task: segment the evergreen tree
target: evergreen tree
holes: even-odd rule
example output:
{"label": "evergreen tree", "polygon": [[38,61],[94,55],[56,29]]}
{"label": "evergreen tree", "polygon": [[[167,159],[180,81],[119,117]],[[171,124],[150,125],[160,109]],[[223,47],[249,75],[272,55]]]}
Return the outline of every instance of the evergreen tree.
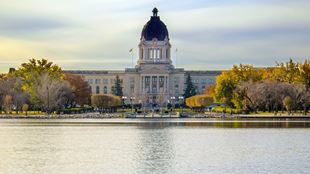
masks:
{"label": "evergreen tree", "polygon": [[194,84],[193,85],[192,80],[190,75],[188,72],[187,76],[186,83],[185,81],[186,88],[184,92],[184,97],[185,99],[190,97],[196,95],[196,88]]}
{"label": "evergreen tree", "polygon": [[121,80],[120,80],[118,75],[117,74],[114,86],[112,88],[112,94],[118,96],[123,96],[123,93],[121,84]]}

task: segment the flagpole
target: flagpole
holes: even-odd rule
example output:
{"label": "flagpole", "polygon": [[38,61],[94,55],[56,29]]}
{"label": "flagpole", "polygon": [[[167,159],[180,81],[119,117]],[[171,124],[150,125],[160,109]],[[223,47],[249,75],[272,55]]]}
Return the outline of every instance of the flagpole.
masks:
{"label": "flagpole", "polygon": [[134,67],[133,58],[133,49],[132,47],[129,51],[129,52],[131,55],[132,62],[130,63],[132,63],[132,67]]}
{"label": "flagpole", "polygon": [[132,68],[134,66],[133,59],[133,50],[131,53],[132,63]]}
{"label": "flagpole", "polygon": [[176,47],[175,52],[175,69],[177,66],[177,57],[178,49]]}

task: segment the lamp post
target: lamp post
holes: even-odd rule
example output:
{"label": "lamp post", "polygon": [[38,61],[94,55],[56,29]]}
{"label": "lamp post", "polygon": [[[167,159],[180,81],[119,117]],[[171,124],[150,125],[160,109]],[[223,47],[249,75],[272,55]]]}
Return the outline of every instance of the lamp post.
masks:
{"label": "lamp post", "polygon": [[50,106],[49,95],[49,86],[45,87],[47,88],[47,113],[49,117],[50,112],[50,108],[49,104]]}
{"label": "lamp post", "polygon": [[182,103],[181,110],[182,108],[181,113],[183,113],[183,109],[184,101],[184,96],[180,96],[177,98],[180,98],[178,99],[182,101],[181,105]]}
{"label": "lamp post", "polygon": [[139,100],[140,107],[139,105],[140,109],[139,113],[142,109],[143,107],[143,105],[142,100]]}
{"label": "lamp post", "polygon": [[122,96],[123,108],[124,110],[125,104],[125,100],[128,98],[126,96]]}
{"label": "lamp post", "polygon": [[131,105],[131,111],[133,111],[133,100],[135,100],[135,97],[130,97]]}
{"label": "lamp post", "polygon": [[173,96],[170,98],[173,104],[173,112],[175,109],[175,101],[176,97]]}

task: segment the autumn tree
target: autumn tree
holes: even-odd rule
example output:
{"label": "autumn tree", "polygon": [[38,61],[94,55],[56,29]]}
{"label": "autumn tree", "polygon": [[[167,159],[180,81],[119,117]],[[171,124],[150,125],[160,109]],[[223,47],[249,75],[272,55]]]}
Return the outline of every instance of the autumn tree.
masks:
{"label": "autumn tree", "polygon": [[64,80],[68,82],[69,82],[74,98],[71,102],[71,105],[75,105],[73,104],[75,103],[79,105],[82,106],[90,104],[91,88],[87,82],[79,75],[69,74],[65,74]]}
{"label": "autumn tree", "polygon": [[215,85],[206,85],[205,87],[204,94],[208,96],[213,97],[215,96]]}
{"label": "autumn tree", "polygon": [[63,79],[64,75],[60,67],[52,62],[49,61],[45,59],[38,60],[34,59],[29,59],[29,62],[25,63],[24,63],[14,72],[10,75],[13,75],[21,78],[23,82],[22,89],[23,91],[27,91],[27,92],[30,96],[31,103],[35,106],[36,106],[40,105],[40,101],[37,94],[36,95],[37,90],[37,86],[35,85],[41,85],[39,79],[43,76],[41,75],[46,74],[48,75],[50,79],[60,80]]}
{"label": "autumn tree", "polygon": [[29,97],[28,93],[22,90],[22,82],[21,78],[12,76],[13,77],[7,77],[0,80],[0,102],[2,99],[2,103],[6,95],[8,95],[11,96],[12,104],[17,112],[21,110],[22,109],[22,105],[28,102],[29,98]]}
{"label": "autumn tree", "polygon": [[194,107],[201,108],[211,105],[213,102],[213,98],[207,95],[197,95],[190,97],[185,100],[187,106],[191,107],[192,108],[196,108]]}
{"label": "autumn tree", "polygon": [[91,96],[91,102],[92,106],[99,109],[100,110],[104,110],[102,109],[108,108],[117,107],[121,105],[121,98],[118,96],[111,95],[107,94],[96,94]]}
{"label": "autumn tree", "polygon": [[216,78],[215,97],[217,101],[225,103],[232,106],[236,106],[241,107],[242,100],[243,96],[243,91],[239,90],[240,91],[236,91],[237,86],[244,82],[250,81],[254,81],[254,82],[258,81],[262,79],[262,73],[261,69],[257,69],[255,68],[251,65],[244,65],[240,64],[239,66],[235,65],[233,67],[230,71],[226,71],[222,72],[222,74]]}
{"label": "autumn tree", "polygon": [[54,78],[49,75],[49,73],[44,73],[36,80],[36,84],[34,84],[36,87],[36,98],[38,98],[39,102],[39,107],[43,110],[48,114],[55,110],[59,110],[64,109],[64,108],[68,102],[68,101],[72,100],[73,96],[70,86],[68,82],[59,80]]}
{"label": "autumn tree", "polygon": [[304,63],[300,63],[299,66],[299,81],[305,86],[308,91],[310,90],[310,59],[306,60],[305,59]]}
{"label": "autumn tree", "polygon": [[3,99],[3,107],[6,113],[10,112],[12,110],[13,104],[13,100],[11,95],[6,95]]}
{"label": "autumn tree", "polygon": [[291,59],[287,62],[285,62],[277,63],[275,70],[274,77],[271,77],[275,80],[282,82],[294,83],[294,82],[298,81],[299,75],[299,64],[295,62]]}

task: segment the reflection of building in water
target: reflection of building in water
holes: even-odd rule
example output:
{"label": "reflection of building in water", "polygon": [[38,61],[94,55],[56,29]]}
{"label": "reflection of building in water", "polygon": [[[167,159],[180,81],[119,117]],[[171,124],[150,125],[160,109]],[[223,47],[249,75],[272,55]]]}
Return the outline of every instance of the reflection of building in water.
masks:
{"label": "reflection of building in water", "polygon": [[139,139],[137,142],[137,152],[135,160],[137,163],[135,171],[139,174],[154,173],[171,173],[171,170],[174,170],[174,166],[175,150],[173,142],[173,138],[171,137],[171,133],[167,127],[167,125],[163,125],[157,124],[151,125],[149,124],[139,130]]}
{"label": "reflection of building in water", "polygon": [[144,26],[141,34],[139,46],[139,55],[136,66],[133,68],[126,68],[125,70],[115,71],[109,71],[105,70],[99,71],[66,71],[70,73],[82,75],[86,81],[90,84],[93,94],[97,94],[101,93],[106,94],[110,93],[117,74],[122,82],[124,96],[135,98],[134,102],[149,103],[157,103],[164,104],[172,97],[182,96],[185,88],[185,80],[188,73],[191,75],[193,83],[195,84],[199,93],[203,92],[206,85],[211,85],[215,83],[215,77],[220,74],[220,71],[186,71],[182,68],[175,68],[172,63],[171,52],[171,45],[168,31],[166,26],[160,19],[158,15],[158,11],[155,7],[153,10],[153,15],[150,19]]}

